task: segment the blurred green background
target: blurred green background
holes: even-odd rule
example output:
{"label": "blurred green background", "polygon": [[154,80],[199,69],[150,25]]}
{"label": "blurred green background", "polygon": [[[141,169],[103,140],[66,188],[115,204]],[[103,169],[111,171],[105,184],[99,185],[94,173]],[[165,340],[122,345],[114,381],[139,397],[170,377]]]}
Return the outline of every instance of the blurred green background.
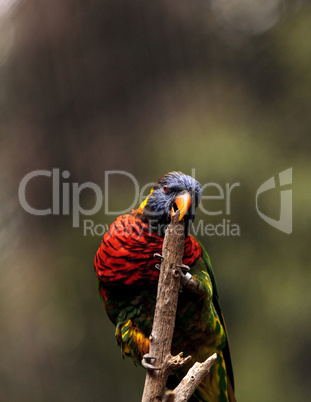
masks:
{"label": "blurred green background", "polygon": [[[231,194],[231,215],[208,216],[199,212],[197,219],[214,225],[226,218],[240,226],[241,236],[200,236],[213,262],[230,337],[238,402],[308,401],[311,393],[311,328],[310,211],[311,81],[311,7],[308,1],[286,0],[229,1],[219,0],[176,1],[92,0],[87,2],[68,0],[0,0],[0,205],[1,271],[0,294],[0,399],[4,401],[140,401],[145,373],[128,359],[123,360],[114,338],[114,328],[100,305],[92,262],[102,236],[84,235],[83,221],[90,218],[97,224],[110,224],[115,217],[105,216],[104,208],[93,216],[82,217],[80,228],[72,228],[72,215],[33,216],[24,210],[18,200],[19,182],[32,170],[57,168],[69,171],[70,177],[60,183],[94,182],[104,190],[106,170],[125,170],[135,176],[141,186],[156,180],[169,170],[181,170],[188,175],[193,171],[202,184],[216,182],[224,188],[226,183],[241,183]],[[258,188],[264,181],[291,167],[293,171],[293,233],[288,235],[268,225],[256,212],[255,197]],[[135,195],[132,181],[115,175],[104,201],[116,210],[128,208]],[[52,201],[51,179],[42,176],[30,182],[26,192],[28,203],[37,208],[49,208]],[[279,189],[261,195],[259,205],[262,212],[278,220],[280,197]],[[91,208],[95,201],[94,193],[86,190],[80,194],[83,208]],[[225,209],[219,200],[211,203],[211,210]]]}

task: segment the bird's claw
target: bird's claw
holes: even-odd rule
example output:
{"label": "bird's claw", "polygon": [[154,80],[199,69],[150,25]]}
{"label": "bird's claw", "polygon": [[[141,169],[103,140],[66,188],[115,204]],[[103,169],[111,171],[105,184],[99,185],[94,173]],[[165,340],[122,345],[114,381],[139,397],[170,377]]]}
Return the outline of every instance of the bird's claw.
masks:
{"label": "bird's claw", "polygon": [[[161,254],[157,253],[156,252],[153,256],[153,257],[161,260],[161,262],[162,262],[164,258]],[[160,271],[160,264],[155,264],[155,268]]]}
{"label": "bird's claw", "polygon": [[147,354],[146,353],[143,357],[142,362],[142,366],[146,369],[152,371],[159,370],[162,368],[158,367],[155,367],[153,364],[153,362],[157,359],[154,357],[152,357]]}
{"label": "bird's claw", "polygon": [[185,288],[189,291],[199,294],[201,293],[200,289],[200,285],[199,281],[192,276],[189,272],[183,273],[182,271],[181,276],[181,287]]}
{"label": "bird's claw", "polygon": [[177,268],[178,266],[184,273],[184,271],[186,272],[190,271],[190,267],[186,265],[182,264],[177,264]]}
{"label": "bird's claw", "polygon": [[184,273],[186,274],[182,273],[181,276],[181,282],[182,286],[187,286],[187,285],[191,279],[192,277],[192,275],[188,272]]}
{"label": "bird's claw", "polygon": [[161,262],[164,258],[161,254],[157,253],[156,252],[153,256],[153,257],[161,260]]}

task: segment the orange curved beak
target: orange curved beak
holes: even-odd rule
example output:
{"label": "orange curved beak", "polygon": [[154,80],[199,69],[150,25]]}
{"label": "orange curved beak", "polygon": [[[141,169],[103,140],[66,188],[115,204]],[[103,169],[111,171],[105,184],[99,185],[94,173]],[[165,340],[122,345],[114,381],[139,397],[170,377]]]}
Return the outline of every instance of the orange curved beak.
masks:
{"label": "orange curved beak", "polygon": [[[177,207],[180,212],[179,220],[182,220],[191,205],[191,197],[189,193],[184,193],[176,197],[175,202],[175,203]],[[175,212],[173,207],[172,206],[171,213],[172,214],[176,213]]]}

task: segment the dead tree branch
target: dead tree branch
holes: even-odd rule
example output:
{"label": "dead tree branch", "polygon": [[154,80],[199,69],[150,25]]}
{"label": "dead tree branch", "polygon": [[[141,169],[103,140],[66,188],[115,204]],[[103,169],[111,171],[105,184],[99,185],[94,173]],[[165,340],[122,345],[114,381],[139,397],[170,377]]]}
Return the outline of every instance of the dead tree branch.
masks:
{"label": "dead tree branch", "polygon": [[146,402],[161,401],[163,397],[167,380],[169,375],[173,369],[183,366],[192,357],[183,358],[182,353],[174,357],[171,354],[171,347],[174,329],[180,283],[181,270],[176,266],[181,264],[184,250],[184,226],[183,222],[179,222],[179,211],[172,217],[171,222],[166,231],[162,251],[162,255],[163,259],[161,264],[156,305],[152,332],[150,338],[150,343],[149,356],[152,357],[152,366],[159,368],[158,370],[147,370],[142,402]]}
{"label": "dead tree branch", "polygon": [[[157,297],[152,332],[150,336],[150,343],[149,354],[145,356],[142,363],[147,370],[143,395],[142,402],[151,402],[162,401],[168,377],[173,370],[186,364],[191,358],[191,356],[184,358],[182,352],[175,356],[171,356],[171,348],[175,322],[178,299],[178,295],[180,287],[181,269],[178,265],[181,265],[184,251],[184,222],[179,220],[179,210],[172,217],[171,222],[166,231],[162,251],[162,260],[158,285]],[[203,378],[208,372],[217,356],[213,355],[203,363],[197,363],[190,369],[188,373],[175,390],[165,397],[169,401],[187,401]]]}
{"label": "dead tree branch", "polygon": [[178,386],[172,391],[170,393],[170,401],[179,402],[186,402],[191,396],[200,383],[203,379],[209,372],[213,364],[217,358],[217,354],[215,353],[207,359],[202,363],[195,363],[189,370],[186,376],[182,380]]}

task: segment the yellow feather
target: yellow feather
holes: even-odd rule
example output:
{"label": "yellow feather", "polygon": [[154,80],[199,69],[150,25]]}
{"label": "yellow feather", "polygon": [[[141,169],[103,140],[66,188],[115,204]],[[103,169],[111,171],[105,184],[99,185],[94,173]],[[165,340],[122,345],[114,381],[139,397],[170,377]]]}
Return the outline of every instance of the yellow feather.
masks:
{"label": "yellow feather", "polygon": [[142,202],[136,211],[138,213],[142,213],[144,209],[144,208],[146,205],[149,197],[152,193],[154,191],[152,188],[149,194],[146,199]]}

